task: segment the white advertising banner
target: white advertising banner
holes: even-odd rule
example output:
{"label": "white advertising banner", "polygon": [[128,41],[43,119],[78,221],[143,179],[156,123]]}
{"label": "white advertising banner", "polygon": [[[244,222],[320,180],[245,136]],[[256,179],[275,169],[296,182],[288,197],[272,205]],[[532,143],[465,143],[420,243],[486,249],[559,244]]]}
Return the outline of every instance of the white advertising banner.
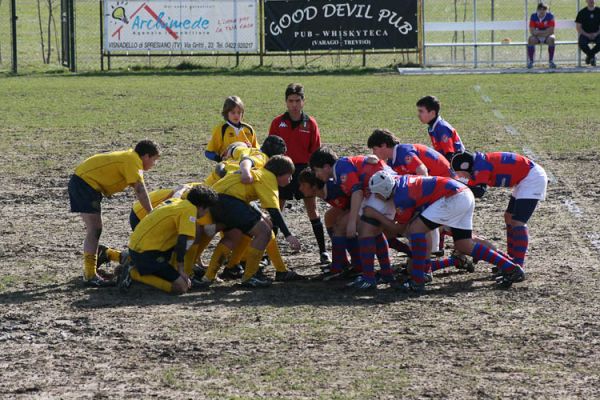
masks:
{"label": "white advertising banner", "polygon": [[258,52],[259,45],[258,0],[149,0],[145,1],[129,0],[104,0],[104,51],[109,52],[129,52],[133,51],[154,52]]}

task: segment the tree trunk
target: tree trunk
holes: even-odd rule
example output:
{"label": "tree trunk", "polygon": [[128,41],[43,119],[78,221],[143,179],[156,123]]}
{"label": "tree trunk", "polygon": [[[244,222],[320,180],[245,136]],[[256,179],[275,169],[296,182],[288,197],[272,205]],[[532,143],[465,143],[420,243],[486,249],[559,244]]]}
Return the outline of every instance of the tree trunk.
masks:
{"label": "tree trunk", "polygon": [[52,49],[51,44],[51,22],[53,13],[52,10],[52,0],[47,0],[48,10],[47,32],[47,63],[49,64],[50,62]]}
{"label": "tree trunk", "polygon": [[37,0],[38,21],[39,25],[40,35],[40,39],[41,51],[44,65],[45,64],[47,64],[45,56],[45,52],[44,37],[42,23],[41,11],[41,7],[40,0]]}

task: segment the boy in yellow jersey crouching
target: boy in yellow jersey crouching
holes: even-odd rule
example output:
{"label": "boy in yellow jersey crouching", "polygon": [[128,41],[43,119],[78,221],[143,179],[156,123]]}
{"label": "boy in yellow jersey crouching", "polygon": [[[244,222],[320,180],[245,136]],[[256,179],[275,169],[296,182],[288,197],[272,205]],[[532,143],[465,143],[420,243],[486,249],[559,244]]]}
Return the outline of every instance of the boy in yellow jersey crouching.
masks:
{"label": "boy in yellow jersey crouching", "polygon": [[[149,170],[153,167],[160,156],[160,151],[157,144],[149,140],[143,140],[136,144],[135,149],[97,154],[87,159],[77,167],[68,184],[71,212],[80,213],[86,228],[86,235],[83,246],[84,256],[83,271],[84,285],[98,287],[111,286],[113,282],[106,280],[97,274],[98,254],[98,245],[102,230],[101,202],[104,196],[109,196],[122,191],[129,186],[134,187],[136,196],[146,210],[150,212],[152,208],[144,182],[143,172]],[[112,249],[103,248],[103,256],[113,261],[120,261],[120,253]]]}
{"label": "boy in yellow jersey crouching", "polygon": [[[251,239],[246,255],[246,266],[242,279],[242,285],[249,287],[264,287],[270,285],[270,281],[255,276],[263,255],[273,236],[272,227],[277,226],[284,235],[292,250],[299,251],[301,246],[297,238],[291,234],[279,209],[278,186],[288,185],[294,170],[293,162],[286,156],[277,155],[270,158],[262,169],[251,169],[250,174],[252,179],[251,183],[243,183],[241,174],[234,173],[227,175],[216,183],[213,187],[219,195],[219,201],[210,211],[216,222],[225,225],[225,235],[216,248],[212,256],[207,272],[203,278],[203,282],[208,286],[214,280],[222,261],[230,257],[232,252],[231,237],[235,230],[239,230]],[[282,262],[277,265],[273,261],[274,266],[279,266],[282,270],[276,272],[276,280],[283,281],[305,279],[287,268]],[[257,200],[270,216],[270,221],[256,208],[249,203]]]}
{"label": "boy in yellow jersey crouching", "polygon": [[130,237],[129,245],[130,265],[125,267],[120,283],[120,287],[128,287],[128,276],[135,280],[153,286],[167,293],[180,294],[187,292],[191,286],[190,278],[184,264],[186,254],[195,241],[197,230],[197,219],[203,217],[217,202],[218,198],[216,193],[210,188],[203,186],[195,186],[187,192],[186,199],[168,199],[160,205],[151,213],[141,220]]}

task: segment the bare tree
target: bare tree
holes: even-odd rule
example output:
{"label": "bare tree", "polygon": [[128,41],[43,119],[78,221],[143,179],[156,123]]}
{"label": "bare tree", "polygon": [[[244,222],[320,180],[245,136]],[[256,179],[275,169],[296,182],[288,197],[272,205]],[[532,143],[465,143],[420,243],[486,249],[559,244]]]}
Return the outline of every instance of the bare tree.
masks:
{"label": "bare tree", "polygon": [[46,64],[48,63],[46,59],[45,53],[44,34],[42,25],[41,6],[40,0],[37,0],[38,21],[39,25],[40,36],[41,54],[42,52],[43,63]]}
{"label": "bare tree", "polygon": [[[1,47],[2,42],[0,40],[0,65],[2,62],[2,45]],[[0,0],[0,10],[2,5],[2,0]]]}

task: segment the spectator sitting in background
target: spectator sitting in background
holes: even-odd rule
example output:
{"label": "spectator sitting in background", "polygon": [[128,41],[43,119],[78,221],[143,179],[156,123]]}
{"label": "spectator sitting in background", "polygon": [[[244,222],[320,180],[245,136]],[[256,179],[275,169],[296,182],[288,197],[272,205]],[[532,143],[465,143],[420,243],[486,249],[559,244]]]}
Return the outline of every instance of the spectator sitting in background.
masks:
{"label": "spectator sitting in background", "polygon": [[535,50],[535,45],[545,43],[548,45],[549,63],[549,67],[553,69],[557,67],[554,62],[555,40],[554,30],[555,26],[555,20],[553,14],[548,11],[549,7],[546,3],[542,2],[538,4],[536,13],[532,14],[530,19],[529,26],[531,35],[528,40],[527,53],[528,51],[528,59],[527,68],[530,69],[533,67]]}
{"label": "spectator sitting in background", "polygon": [[[576,28],[579,36],[578,41],[579,47],[586,55],[585,63],[589,65],[596,66],[596,55],[600,50],[600,8],[595,6],[595,0],[587,0],[587,7],[579,11],[576,18]],[[595,47],[590,49],[589,44],[595,42]]]}

